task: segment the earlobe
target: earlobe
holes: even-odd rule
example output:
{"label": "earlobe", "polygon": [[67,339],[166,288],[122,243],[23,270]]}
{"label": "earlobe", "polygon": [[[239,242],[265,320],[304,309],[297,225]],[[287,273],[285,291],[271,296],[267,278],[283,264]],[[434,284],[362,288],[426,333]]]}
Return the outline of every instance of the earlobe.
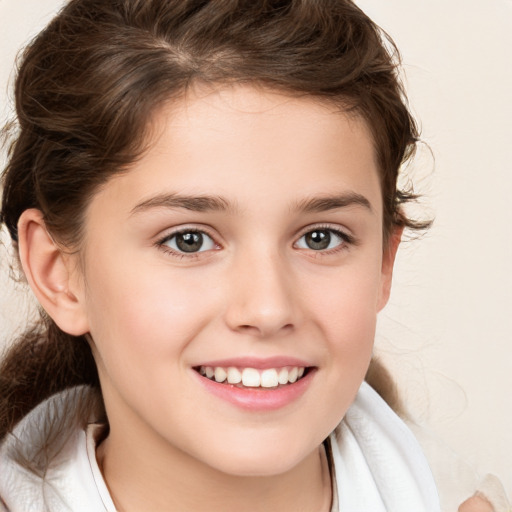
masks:
{"label": "earlobe", "polygon": [[378,311],[384,308],[388,301],[390,296],[393,272],[394,264],[396,256],[401,240],[403,232],[403,226],[396,226],[393,230],[389,237],[387,244],[384,248],[382,261],[381,282],[381,290],[378,305]]}
{"label": "earlobe", "polygon": [[77,284],[71,278],[72,263],[70,255],[66,254],[54,241],[47,231],[41,211],[36,209],[28,209],[21,214],[18,224],[18,242],[21,265],[31,288],[42,307],[61,329],[69,334],[77,336],[89,332],[86,317]]}

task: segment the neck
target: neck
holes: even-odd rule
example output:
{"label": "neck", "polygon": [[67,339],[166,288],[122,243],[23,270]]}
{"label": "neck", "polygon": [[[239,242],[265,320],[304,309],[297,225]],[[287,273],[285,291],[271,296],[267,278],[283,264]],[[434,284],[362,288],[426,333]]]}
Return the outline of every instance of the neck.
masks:
{"label": "neck", "polygon": [[162,452],[162,447],[152,447],[144,444],[144,453],[140,454],[132,448],[137,444],[128,444],[123,440],[117,441],[115,431],[111,431],[110,435],[97,449],[98,461],[118,511],[125,512],[144,510],[172,511],[179,510],[190,512],[209,510],[209,512],[238,512],[246,509],[249,503],[252,512],[275,510],[283,512],[329,512],[331,504],[331,487],[330,474],[323,446],[320,447],[287,472],[270,476],[239,476],[227,474],[210,467],[178,450],[168,449]]}

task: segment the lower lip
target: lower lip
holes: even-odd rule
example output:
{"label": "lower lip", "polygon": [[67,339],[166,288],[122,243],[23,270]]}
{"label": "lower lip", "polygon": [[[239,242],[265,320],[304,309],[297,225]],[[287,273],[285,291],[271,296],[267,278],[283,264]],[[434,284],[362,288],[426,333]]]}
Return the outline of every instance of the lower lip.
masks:
{"label": "lower lip", "polygon": [[277,388],[241,388],[230,384],[218,383],[203,376],[193,370],[200,382],[206,389],[209,392],[216,396],[241,408],[252,411],[268,411],[280,409],[290,404],[301,397],[305,392],[311,383],[316,370],[311,368],[306,375],[294,383]]}

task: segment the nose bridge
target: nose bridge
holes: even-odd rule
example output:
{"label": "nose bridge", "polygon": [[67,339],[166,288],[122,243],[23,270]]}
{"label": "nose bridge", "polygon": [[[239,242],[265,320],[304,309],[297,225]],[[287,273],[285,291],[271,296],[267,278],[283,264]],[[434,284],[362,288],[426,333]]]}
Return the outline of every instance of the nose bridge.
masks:
{"label": "nose bridge", "polygon": [[296,299],[293,288],[292,270],[286,258],[281,254],[277,248],[261,247],[256,250],[245,252],[237,256],[230,278],[230,297],[226,316],[227,322],[232,329],[262,336],[269,336],[294,327],[298,320]]}

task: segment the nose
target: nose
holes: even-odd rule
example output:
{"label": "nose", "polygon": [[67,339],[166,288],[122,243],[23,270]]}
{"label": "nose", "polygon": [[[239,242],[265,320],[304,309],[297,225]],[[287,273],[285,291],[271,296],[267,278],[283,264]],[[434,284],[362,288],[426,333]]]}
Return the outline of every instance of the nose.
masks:
{"label": "nose", "polygon": [[294,330],[297,326],[300,318],[298,304],[298,297],[295,289],[293,276],[288,264],[279,254],[259,251],[257,255],[241,257],[230,270],[229,285],[229,297],[225,317],[226,322],[230,329],[239,332],[262,338],[270,337]]}

